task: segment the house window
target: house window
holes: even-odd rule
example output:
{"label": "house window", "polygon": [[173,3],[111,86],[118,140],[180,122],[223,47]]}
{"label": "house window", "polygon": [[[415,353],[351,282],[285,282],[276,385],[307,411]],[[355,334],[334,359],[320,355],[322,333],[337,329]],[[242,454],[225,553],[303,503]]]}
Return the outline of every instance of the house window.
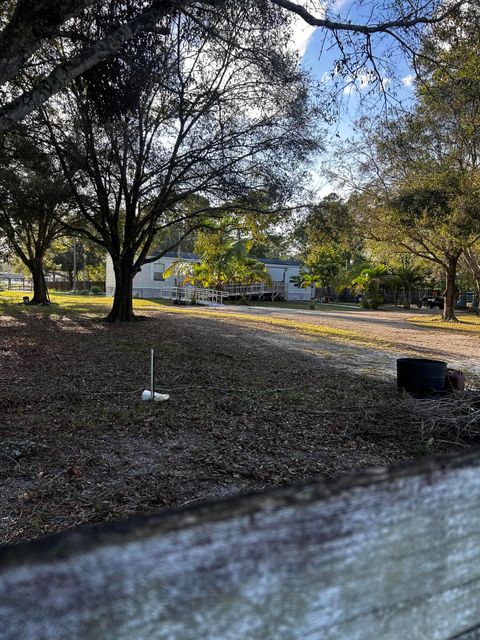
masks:
{"label": "house window", "polygon": [[153,276],[153,280],[156,281],[164,281],[164,266],[162,265],[154,265]]}

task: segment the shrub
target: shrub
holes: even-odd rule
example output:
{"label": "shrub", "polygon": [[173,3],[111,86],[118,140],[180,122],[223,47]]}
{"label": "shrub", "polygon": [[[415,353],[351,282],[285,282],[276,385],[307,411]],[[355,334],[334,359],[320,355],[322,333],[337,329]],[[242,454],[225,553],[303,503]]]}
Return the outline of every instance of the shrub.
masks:
{"label": "shrub", "polygon": [[373,309],[377,309],[382,305],[384,304],[384,300],[383,296],[379,295],[375,296],[370,299],[370,308]]}
{"label": "shrub", "polygon": [[361,301],[361,307],[365,309],[373,309],[371,310],[378,309],[384,302],[384,298],[379,295],[375,296],[370,297],[364,296]]}
{"label": "shrub", "polygon": [[99,286],[95,285],[91,287],[90,291],[93,295],[97,295],[102,294],[105,292]]}
{"label": "shrub", "polygon": [[90,290],[88,289],[83,289],[79,291],[78,290],[79,295],[90,295]]}
{"label": "shrub", "polygon": [[312,299],[312,301],[310,301],[309,305],[309,309],[311,310],[315,310],[315,303]]}
{"label": "shrub", "polygon": [[242,295],[239,300],[239,304],[244,305],[248,305],[249,303],[248,299],[243,295]]}

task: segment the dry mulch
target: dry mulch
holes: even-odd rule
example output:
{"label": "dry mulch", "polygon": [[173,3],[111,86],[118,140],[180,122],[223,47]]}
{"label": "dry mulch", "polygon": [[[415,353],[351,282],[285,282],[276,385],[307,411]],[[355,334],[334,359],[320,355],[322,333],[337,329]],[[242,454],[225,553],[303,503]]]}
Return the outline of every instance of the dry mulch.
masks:
{"label": "dry mulch", "polygon": [[[138,323],[111,326],[93,318],[37,314],[33,311],[20,311],[0,318],[0,541],[9,544],[89,522],[104,521],[310,478],[333,476],[373,466],[382,466],[463,445],[478,435],[452,429],[447,410],[424,410],[417,402],[398,393],[391,383],[347,373],[314,356],[280,348],[257,338],[262,328],[240,327],[229,321],[160,312]],[[172,395],[168,403],[143,403],[139,400],[142,389],[148,386],[149,347],[157,347],[158,381]],[[478,405],[474,403],[466,410],[457,402],[454,415],[470,420]]]}

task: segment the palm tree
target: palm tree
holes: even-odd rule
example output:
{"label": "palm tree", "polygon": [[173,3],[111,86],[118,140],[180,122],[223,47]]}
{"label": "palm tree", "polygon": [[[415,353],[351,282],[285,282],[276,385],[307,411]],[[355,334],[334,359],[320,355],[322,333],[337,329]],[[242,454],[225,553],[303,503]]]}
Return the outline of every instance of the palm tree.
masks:
{"label": "palm tree", "polygon": [[405,309],[409,309],[411,305],[411,297],[412,289],[422,284],[425,279],[425,273],[423,268],[419,265],[412,264],[408,261],[406,259],[398,269],[396,269],[394,274],[399,284],[402,288],[404,293],[404,302],[403,306]]}
{"label": "palm tree", "polygon": [[363,294],[362,306],[373,309],[377,308],[383,303],[383,299],[380,293],[380,288],[387,280],[389,276],[387,268],[384,264],[380,264],[373,267],[363,269],[357,277],[352,280],[352,285],[354,285],[356,291]]}
{"label": "palm tree", "polygon": [[191,284],[195,286],[210,287],[221,290],[226,283],[245,284],[252,284],[258,282],[271,282],[271,278],[264,264],[257,260],[249,257],[249,240],[239,240],[228,244],[223,249],[207,257],[199,263],[195,263],[179,259],[174,261],[165,272],[165,277],[175,275],[183,277],[182,284]]}
{"label": "palm tree", "polygon": [[297,276],[292,276],[290,280],[296,287],[301,288],[310,288],[310,299],[313,300],[314,294],[316,288],[320,283],[318,275],[310,271],[306,271],[302,270]]}
{"label": "palm tree", "polygon": [[231,268],[232,274],[232,281],[241,284],[250,284],[266,282],[266,283],[271,284],[272,280],[264,264],[256,259],[247,257],[248,258],[236,259],[232,260]]}

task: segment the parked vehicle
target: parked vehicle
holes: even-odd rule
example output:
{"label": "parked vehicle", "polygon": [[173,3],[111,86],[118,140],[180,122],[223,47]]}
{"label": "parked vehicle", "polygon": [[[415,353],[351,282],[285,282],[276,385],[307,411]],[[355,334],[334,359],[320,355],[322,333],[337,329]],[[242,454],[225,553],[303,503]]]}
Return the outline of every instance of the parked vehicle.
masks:
{"label": "parked vehicle", "polygon": [[444,308],[444,301],[443,296],[439,295],[438,291],[430,291],[418,300],[417,305],[418,308],[427,307],[431,309],[435,308],[442,309]]}

